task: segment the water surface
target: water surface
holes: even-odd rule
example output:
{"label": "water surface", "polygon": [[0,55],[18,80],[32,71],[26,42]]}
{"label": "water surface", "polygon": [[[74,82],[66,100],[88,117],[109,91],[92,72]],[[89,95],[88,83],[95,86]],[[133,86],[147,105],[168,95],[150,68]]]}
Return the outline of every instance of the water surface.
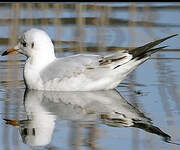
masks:
{"label": "water surface", "polygon": [[[13,55],[6,57],[0,57],[0,146],[2,150],[21,149],[25,150],[40,149],[107,149],[114,150],[125,149],[129,150],[158,149],[179,149],[180,137],[180,93],[180,71],[179,36],[163,42],[160,46],[168,45],[168,49],[155,53],[153,57],[141,65],[134,71],[118,86],[116,90],[96,92],[74,92],[76,93],[26,91],[23,79],[23,69],[26,57],[20,55]],[[146,43],[172,34],[180,33],[179,11],[180,3],[103,3],[99,4],[95,3],[80,6],[69,3],[61,5],[60,10],[56,10],[54,4],[44,5],[36,4],[30,5],[0,4],[1,9],[0,38],[0,53],[16,44],[17,35],[23,31],[32,27],[38,27],[47,31],[55,43],[56,56],[59,57],[72,55],[78,53],[96,53],[101,54],[120,49],[120,47],[132,47],[141,46]],[[59,22],[54,18],[61,18]]]}

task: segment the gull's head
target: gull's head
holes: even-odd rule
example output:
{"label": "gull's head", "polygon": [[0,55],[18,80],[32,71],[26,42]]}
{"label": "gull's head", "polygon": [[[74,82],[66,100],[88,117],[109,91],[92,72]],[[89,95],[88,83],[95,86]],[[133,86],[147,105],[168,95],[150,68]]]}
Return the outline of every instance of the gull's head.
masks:
{"label": "gull's head", "polygon": [[50,38],[46,32],[42,30],[34,28],[31,29],[26,31],[20,36],[20,37],[16,46],[13,48],[6,50],[2,55],[2,56],[10,54],[17,52],[23,54],[28,57],[42,57],[40,56],[47,57],[53,56],[54,58],[54,47],[52,42]]}

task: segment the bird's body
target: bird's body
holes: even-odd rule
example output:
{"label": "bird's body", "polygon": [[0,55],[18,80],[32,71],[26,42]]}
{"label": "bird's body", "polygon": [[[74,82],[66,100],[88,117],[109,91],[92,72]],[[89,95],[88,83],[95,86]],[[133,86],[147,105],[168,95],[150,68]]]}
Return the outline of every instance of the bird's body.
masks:
{"label": "bird's body", "polygon": [[[85,54],[80,54],[67,57],[60,58],[56,58],[44,67],[38,70],[39,69],[32,68],[37,66],[27,61],[25,65],[24,74],[27,87],[31,89],[45,90],[62,91],[86,91],[103,90],[107,90],[115,88],[126,76],[133,69],[133,65],[135,67],[144,60],[135,61],[130,59],[132,56],[125,53],[119,52],[119,54],[115,53],[112,57],[108,59],[109,63],[107,62],[101,63],[106,56],[95,55]],[[125,60],[117,60],[113,62],[110,62],[113,58],[118,56]]]}
{"label": "bird's body", "polygon": [[[56,58],[54,52],[54,47],[48,35],[44,31],[37,29],[30,29],[24,33],[20,40],[18,44],[11,52],[14,50],[19,52],[27,56],[27,58],[24,69],[24,77],[27,88],[32,89],[40,90],[57,91],[85,91],[106,90],[113,89],[132,71],[139,65],[148,59],[151,55],[153,53],[165,47],[162,47],[151,49],[155,46],[169,38],[173,37],[174,35],[152,42],[141,47],[136,48],[130,51],[125,50],[123,51],[119,51],[105,55],[80,54],[61,58]],[[3,55],[8,54],[7,50]]]}

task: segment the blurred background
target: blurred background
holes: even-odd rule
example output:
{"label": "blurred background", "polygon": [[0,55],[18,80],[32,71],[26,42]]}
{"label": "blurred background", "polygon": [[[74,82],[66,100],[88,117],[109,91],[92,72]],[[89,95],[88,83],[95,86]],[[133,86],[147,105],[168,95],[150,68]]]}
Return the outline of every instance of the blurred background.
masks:
{"label": "blurred background", "polygon": [[[151,59],[147,61],[134,71],[121,83],[117,89],[129,102],[142,111],[153,120],[153,123],[158,126],[172,136],[173,140],[180,143],[180,120],[179,116],[180,112],[180,52],[180,40],[180,3],[176,2],[160,3],[161,2],[151,3],[153,2],[139,3],[117,3],[113,2],[103,3],[92,2],[90,3],[0,3],[0,54],[5,50],[16,45],[19,35],[26,30],[33,28],[39,28],[45,30],[49,35],[53,41],[57,57],[69,56],[77,53],[95,53],[101,54],[124,49],[130,49],[134,47],[141,46],[149,42],[174,34],[179,34],[178,36],[163,42],[160,46],[169,45],[166,49],[156,53]],[[158,137],[134,128],[118,128],[101,125],[96,125],[85,127],[73,122],[66,120],[57,121],[54,134],[50,144],[45,147],[36,148],[39,149],[93,149],[103,149],[118,150],[119,148],[136,150],[145,149],[179,149],[178,145],[172,145],[164,142]],[[19,120],[23,118],[26,114],[23,103],[23,98],[25,87],[23,79],[23,69],[26,58],[22,55],[13,54],[6,57],[0,57],[0,114],[2,119],[0,121],[0,146],[2,150],[21,149],[35,149],[23,143],[20,135],[17,129],[13,127],[5,125],[3,118],[15,119]],[[78,141],[86,134],[91,135],[91,144],[85,145]],[[77,141],[73,141],[74,134],[77,134]],[[82,132],[85,130],[89,132]]]}

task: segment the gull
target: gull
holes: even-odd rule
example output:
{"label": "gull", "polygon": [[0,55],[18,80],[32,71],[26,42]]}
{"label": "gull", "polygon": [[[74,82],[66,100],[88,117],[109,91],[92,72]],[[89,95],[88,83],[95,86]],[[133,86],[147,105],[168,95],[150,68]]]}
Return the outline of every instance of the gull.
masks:
{"label": "gull", "polygon": [[66,57],[56,58],[54,50],[54,46],[50,38],[46,32],[42,30],[34,28],[31,28],[23,33],[20,38],[17,45],[13,48],[6,50],[2,55],[2,56],[10,54],[17,52],[27,56],[27,60],[26,60],[23,74],[26,87],[29,89],[43,90],[50,91],[87,91],[108,90],[116,88],[119,84],[127,75],[141,64],[147,60],[151,55],[157,51],[166,47],[166,46],[155,48],[153,47],[168,39],[177,35],[177,34],[172,35],[164,38],[133,49],[128,52],[125,48],[124,50],[111,53],[103,55],[87,54],[78,54]]}

